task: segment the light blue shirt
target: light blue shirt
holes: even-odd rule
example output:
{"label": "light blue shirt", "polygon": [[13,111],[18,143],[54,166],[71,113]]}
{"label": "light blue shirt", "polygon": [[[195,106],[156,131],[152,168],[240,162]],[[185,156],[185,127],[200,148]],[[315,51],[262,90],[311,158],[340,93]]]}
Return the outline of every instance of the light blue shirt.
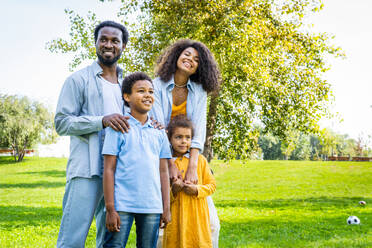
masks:
{"label": "light blue shirt", "polygon": [[117,161],[115,174],[114,193],[114,202],[116,211],[121,211],[133,213],[163,213],[162,199],[159,168],[159,164],[160,158],[172,158],[168,139],[164,130],[155,129],[151,124],[150,117],[144,125],[130,115],[130,119],[128,121],[131,128],[128,133],[117,132],[110,128],[106,130],[106,134],[102,152],[102,154],[113,155],[117,156]]}
{"label": "light blue shirt", "polygon": [[[102,132],[103,104],[102,85],[98,76],[102,74],[102,69],[96,61],[91,65],[76,72],[67,78],[62,88],[58,101],[55,118],[55,127],[58,134],[64,136],[70,136],[70,154],[67,165],[66,172],[66,177],[67,181],[75,177],[91,178],[93,176],[102,176],[103,170],[103,165],[101,153],[103,136]],[[119,83],[123,78],[121,69],[117,67]]]}
{"label": "light blue shirt", "polygon": [[[193,122],[194,128],[194,136],[191,144],[191,148],[196,148],[202,151],[204,147],[206,132],[207,96],[207,92],[203,89],[201,84],[197,84],[189,79],[187,85],[188,92],[186,109],[187,117]],[[150,116],[153,116],[155,120],[167,126],[171,119],[172,108],[173,100],[172,95],[172,91],[174,87],[174,78],[172,77],[170,81],[164,82],[158,77],[153,80],[155,100],[153,108],[150,112]]]}

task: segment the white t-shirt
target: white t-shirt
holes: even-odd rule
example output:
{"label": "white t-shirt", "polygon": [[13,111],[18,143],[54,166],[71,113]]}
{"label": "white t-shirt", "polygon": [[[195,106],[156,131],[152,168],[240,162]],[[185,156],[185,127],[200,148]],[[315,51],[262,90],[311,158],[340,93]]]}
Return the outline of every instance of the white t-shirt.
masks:
{"label": "white t-shirt", "polygon": [[103,103],[104,107],[103,111],[104,111],[103,115],[108,115],[116,113],[124,115],[123,114],[123,104],[124,104],[121,93],[121,85],[117,83],[117,84],[112,83],[108,81],[102,77],[99,77],[101,81],[103,93]]}

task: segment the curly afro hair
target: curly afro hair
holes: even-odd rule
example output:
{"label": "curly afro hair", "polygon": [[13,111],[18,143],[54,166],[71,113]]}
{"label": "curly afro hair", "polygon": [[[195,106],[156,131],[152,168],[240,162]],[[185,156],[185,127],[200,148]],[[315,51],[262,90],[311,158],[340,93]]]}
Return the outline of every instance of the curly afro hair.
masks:
{"label": "curly afro hair", "polygon": [[192,136],[194,135],[194,131],[193,124],[190,119],[189,119],[184,115],[180,114],[182,115],[178,115],[173,118],[172,119],[169,123],[167,127],[167,134],[170,141],[175,129],[179,127],[183,128],[187,128],[191,129]]}
{"label": "curly afro hair", "polygon": [[196,83],[201,84],[204,90],[209,93],[212,92],[217,92],[221,83],[221,77],[220,72],[212,54],[208,48],[204,44],[200,42],[187,39],[182,39],[184,40],[179,40],[165,50],[162,55],[158,58],[156,70],[156,74],[165,82],[168,82],[177,69],[177,61],[181,54],[186,48],[191,47],[198,51],[199,57],[199,65],[196,72],[189,78]]}

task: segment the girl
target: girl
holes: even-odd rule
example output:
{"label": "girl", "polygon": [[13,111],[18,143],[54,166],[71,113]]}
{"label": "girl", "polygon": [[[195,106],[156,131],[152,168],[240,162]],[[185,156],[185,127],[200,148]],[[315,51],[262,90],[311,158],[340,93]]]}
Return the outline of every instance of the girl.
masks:
{"label": "girl", "polygon": [[[208,206],[206,197],[212,194],[216,188],[215,180],[213,176],[204,155],[199,155],[197,162],[197,169],[198,185],[181,181],[172,185],[171,190],[171,221],[166,228],[164,232],[163,248],[180,248],[189,247],[212,248],[210,221]],[[189,163],[189,150],[191,146],[192,138],[194,133],[191,121],[183,115],[178,115],[171,120],[168,127],[168,135],[173,151],[173,157],[175,157],[175,163],[177,167],[181,172],[184,179]]]}

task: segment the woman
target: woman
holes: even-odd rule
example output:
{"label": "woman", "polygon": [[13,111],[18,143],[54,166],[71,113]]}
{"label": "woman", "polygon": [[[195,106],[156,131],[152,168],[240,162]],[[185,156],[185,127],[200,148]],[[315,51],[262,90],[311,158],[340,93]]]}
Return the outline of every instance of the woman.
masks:
{"label": "woman", "polygon": [[[197,183],[197,164],[199,153],[203,150],[204,146],[206,131],[207,94],[218,91],[221,81],[220,73],[212,54],[206,46],[200,42],[189,40],[179,40],[171,46],[162,54],[157,62],[156,73],[158,77],[153,80],[155,91],[155,102],[150,115],[159,122],[167,126],[172,118],[180,114],[184,114],[193,122],[195,132],[191,144],[189,164],[185,176],[185,183]],[[209,196],[208,202],[210,211],[213,247],[218,247],[219,220],[212,200]],[[170,174],[175,175],[177,168],[174,166],[170,166]]]}

